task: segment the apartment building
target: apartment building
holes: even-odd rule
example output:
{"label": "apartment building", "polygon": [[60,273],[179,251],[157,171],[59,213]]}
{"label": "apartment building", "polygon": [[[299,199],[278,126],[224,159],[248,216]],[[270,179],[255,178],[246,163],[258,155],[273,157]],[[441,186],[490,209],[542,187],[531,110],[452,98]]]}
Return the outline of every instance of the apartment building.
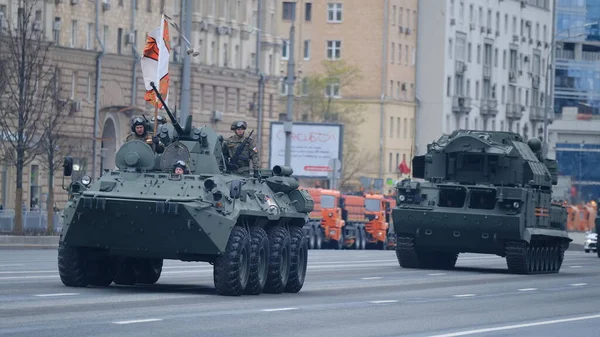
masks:
{"label": "apartment building", "polygon": [[[360,177],[374,178],[386,192],[401,175],[398,167],[405,157],[409,166],[413,143],[415,83],[415,57],[417,29],[417,0],[390,0],[382,1],[345,0],[311,1],[307,0],[289,1],[278,0],[278,35],[285,39],[289,36],[290,27],[293,21],[295,28],[294,56],[296,65],[295,95],[299,98],[306,94],[306,77],[323,72],[322,60],[344,60],[350,65],[359,67],[363,78],[350,88],[341,88],[332,83],[325,91],[324,95],[343,102],[363,105],[364,122],[355,124],[349,123],[344,126],[346,130],[353,130],[359,139],[359,153],[353,156],[353,162],[346,161],[344,165],[361,165],[354,175],[355,185]],[[280,63],[281,75],[285,76],[289,56],[287,46],[290,40],[284,40]],[[286,86],[282,84],[280,92],[284,101],[287,94]],[[308,116],[297,116],[296,120],[307,120]]]}
{"label": "apartment building", "polygon": [[473,129],[517,132],[526,138],[542,136],[547,98],[548,63],[552,60],[552,44],[553,5],[551,0],[447,0],[442,8],[437,2],[421,1],[419,5],[419,33],[417,47],[417,110],[416,153],[425,154],[427,144],[457,129]]}
{"label": "apartment building", "polygon": [[[162,10],[181,26],[182,14],[191,11],[192,32],[188,39],[200,54],[191,60],[190,111],[196,125],[208,125],[227,136],[231,133],[229,128],[233,120],[242,119],[247,121],[250,129],[260,129],[267,133],[259,138],[255,135],[262,149],[267,148],[269,124],[278,110],[278,81],[272,77],[278,73],[278,63],[273,61],[280,56],[280,40],[276,35],[268,7],[264,7],[260,58],[257,60],[258,0],[197,0],[193,1],[135,0],[108,0],[88,1],[68,0],[40,1],[35,16],[34,28],[43,30],[46,39],[55,43],[50,56],[58,66],[63,97],[73,99],[68,122],[77,175],[89,174],[98,177],[102,169],[114,168],[114,155],[129,132],[131,117],[143,114],[150,119],[155,110],[143,100],[145,90],[139,61],[145,42],[145,35],[160,24]],[[181,103],[183,57],[179,33],[170,27],[171,51],[169,104],[172,111]],[[44,202],[47,191],[47,176],[40,161],[34,161],[25,171],[25,200],[39,200],[39,207],[46,208]],[[14,207],[14,168],[4,165],[2,173],[2,203],[5,209]],[[0,0],[0,26],[5,34],[18,12],[19,0]],[[263,116],[258,117],[259,65],[265,77],[264,86]],[[59,209],[66,199],[60,188],[54,188]],[[261,150],[263,166],[268,164],[266,152]]]}
{"label": "apartment building", "polygon": [[557,159],[561,178],[566,180],[565,188],[559,192],[560,196],[575,203],[582,201],[600,200],[600,173],[597,168],[600,164],[600,86],[600,2],[593,0],[578,1],[566,0],[557,1],[555,38],[556,42],[554,94],[554,110],[556,118],[549,128],[549,157]]}

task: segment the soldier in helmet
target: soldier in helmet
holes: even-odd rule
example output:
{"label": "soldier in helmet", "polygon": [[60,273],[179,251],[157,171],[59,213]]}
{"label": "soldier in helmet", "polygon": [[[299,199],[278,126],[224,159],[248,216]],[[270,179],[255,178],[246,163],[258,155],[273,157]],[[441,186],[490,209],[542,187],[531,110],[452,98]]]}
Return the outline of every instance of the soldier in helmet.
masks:
{"label": "soldier in helmet", "polygon": [[146,120],[140,117],[136,117],[132,119],[131,129],[132,133],[127,136],[126,141],[127,142],[134,140],[138,140],[143,141],[155,149],[157,153],[162,153],[164,150],[164,145],[159,141],[158,137],[153,136],[153,133],[149,129],[149,125]]}
{"label": "soldier in helmet", "polygon": [[173,166],[174,166],[174,173],[177,174],[189,174],[189,171],[186,164],[183,160],[177,160]]}
{"label": "soldier in helmet", "polygon": [[[158,125],[162,125],[167,123],[167,121],[165,117],[161,115],[157,115],[157,117]],[[155,117],[153,116],[151,120],[152,125],[155,121]]]}
{"label": "soldier in helmet", "polygon": [[[240,174],[248,175],[250,170],[249,167],[249,161],[252,161],[253,168],[255,177],[258,176],[260,166],[257,147],[255,141],[250,137],[245,136],[245,131],[247,127],[247,123],[244,121],[236,121],[232,123],[231,128],[235,133],[235,134],[227,139],[223,143],[223,150],[226,156],[229,160],[229,169],[234,172]],[[241,145],[242,146],[246,139],[248,139],[244,146],[240,151],[239,155],[236,159],[235,155]]]}

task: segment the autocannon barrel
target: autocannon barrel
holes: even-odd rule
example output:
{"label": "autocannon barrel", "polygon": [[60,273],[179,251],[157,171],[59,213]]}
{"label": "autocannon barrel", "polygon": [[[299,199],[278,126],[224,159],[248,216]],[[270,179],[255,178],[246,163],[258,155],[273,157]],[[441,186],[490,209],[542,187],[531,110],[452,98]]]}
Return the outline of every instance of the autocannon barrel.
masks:
{"label": "autocannon barrel", "polygon": [[291,167],[280,165],[275,165],[272,170],[273,170],[273,174],[277,176],[290,176],[293,174],[293,170]]}

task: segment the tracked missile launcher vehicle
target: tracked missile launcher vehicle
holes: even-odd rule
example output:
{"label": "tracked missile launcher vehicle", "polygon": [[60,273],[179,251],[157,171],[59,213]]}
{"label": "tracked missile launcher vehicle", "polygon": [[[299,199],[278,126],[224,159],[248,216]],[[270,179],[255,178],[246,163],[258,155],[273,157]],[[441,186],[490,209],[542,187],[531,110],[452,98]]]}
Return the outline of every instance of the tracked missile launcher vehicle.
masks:
{"label": "tracked missile launcher vehicle", "polygon": [[[184,127],[180,126],[171,113],[167,110],[172,123],[161,125],[159,136],[165,147],[163,154],[156,154],[148,144],[136,140],[125,143],[116,154],[116,169],[104,173],[97,181],[91,182],[89,177],[69,184],[69,200],[64,210],[64,223],[60,238],[58,252],[58,269],[63,285],[75,287],[119,285],[150,284],[157,282],[161,274],[164,259],[208,262],[213,265],[214,284],[218,294],[235,296],[245,294],[297,292],[303,287],[307,265],[307,243],[302,229],[313,207],[313,199],[300,188],[289,167],[276,166],[271,170],[262,170],[260,175],[249,177],[228,173],[220,137],[209,127],[194,128],[189,115]],[[190,171],[183,174],[174,174],[173,166],[176,161],[184,161]],[[73,163],[71,158],[65,158],[64,175],[71,176]]]}
{"label": "tracked missile launcher vehicle", "polygon": [[460,130],[442,137],[427,147],[427,154],[413,158],[413,177],[421,181],[407,180],[397,182],[397,206],[391,211],[397,240],[396,253],[400,266],[406,268],[454,268],[459,253],[466,252],[497,255],[506,258],[509,272],[521,274],[557,273],[563,261],[564,253],[571,241],[566,230],[567,211],[562,205],[552,203],[551,187],[557,183],[556,161],[542,158],[540,139],[534,138],[525,143],[522,137],[515,133]]}

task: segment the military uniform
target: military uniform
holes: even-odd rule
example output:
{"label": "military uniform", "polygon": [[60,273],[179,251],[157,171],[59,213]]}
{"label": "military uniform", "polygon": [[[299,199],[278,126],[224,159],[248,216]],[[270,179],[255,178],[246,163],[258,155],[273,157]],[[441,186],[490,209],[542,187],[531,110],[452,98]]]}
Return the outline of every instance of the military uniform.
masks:
{"label": "military uniform", "polygon": [[[133,140],[137,140],[142,141],[146,143],[154,149],[158,153],[162,153],[164,150],[164,145],[159,141],[153,144],[153,132],[149,131],[148,128],[149,127],[145,120],[137,117],[132,120],[131,133],[127,136],[125,142],[128,142]],[[145,130],[142,135],[138,135],[135,129],[139,125],[143,125]]]}
{"label": "military uniform", "polygon": [[[223,149],[226,155],[229,159],[233,158],[238,149],[247,138],[249,140],[241,151],[240,154],[235,162],[230,162],[234,167],[232,171],[238,174],[249,174],[250,169],[249,166],[249,161],[252,161],[253,170],[256,172],[260,169],[260,165],[257,148],[254,139],[245,135],[239,136],[236,134],[223,141]],[[234,122],[231,128],[232,130],[241,129],[246,129],[246,122]]]}

